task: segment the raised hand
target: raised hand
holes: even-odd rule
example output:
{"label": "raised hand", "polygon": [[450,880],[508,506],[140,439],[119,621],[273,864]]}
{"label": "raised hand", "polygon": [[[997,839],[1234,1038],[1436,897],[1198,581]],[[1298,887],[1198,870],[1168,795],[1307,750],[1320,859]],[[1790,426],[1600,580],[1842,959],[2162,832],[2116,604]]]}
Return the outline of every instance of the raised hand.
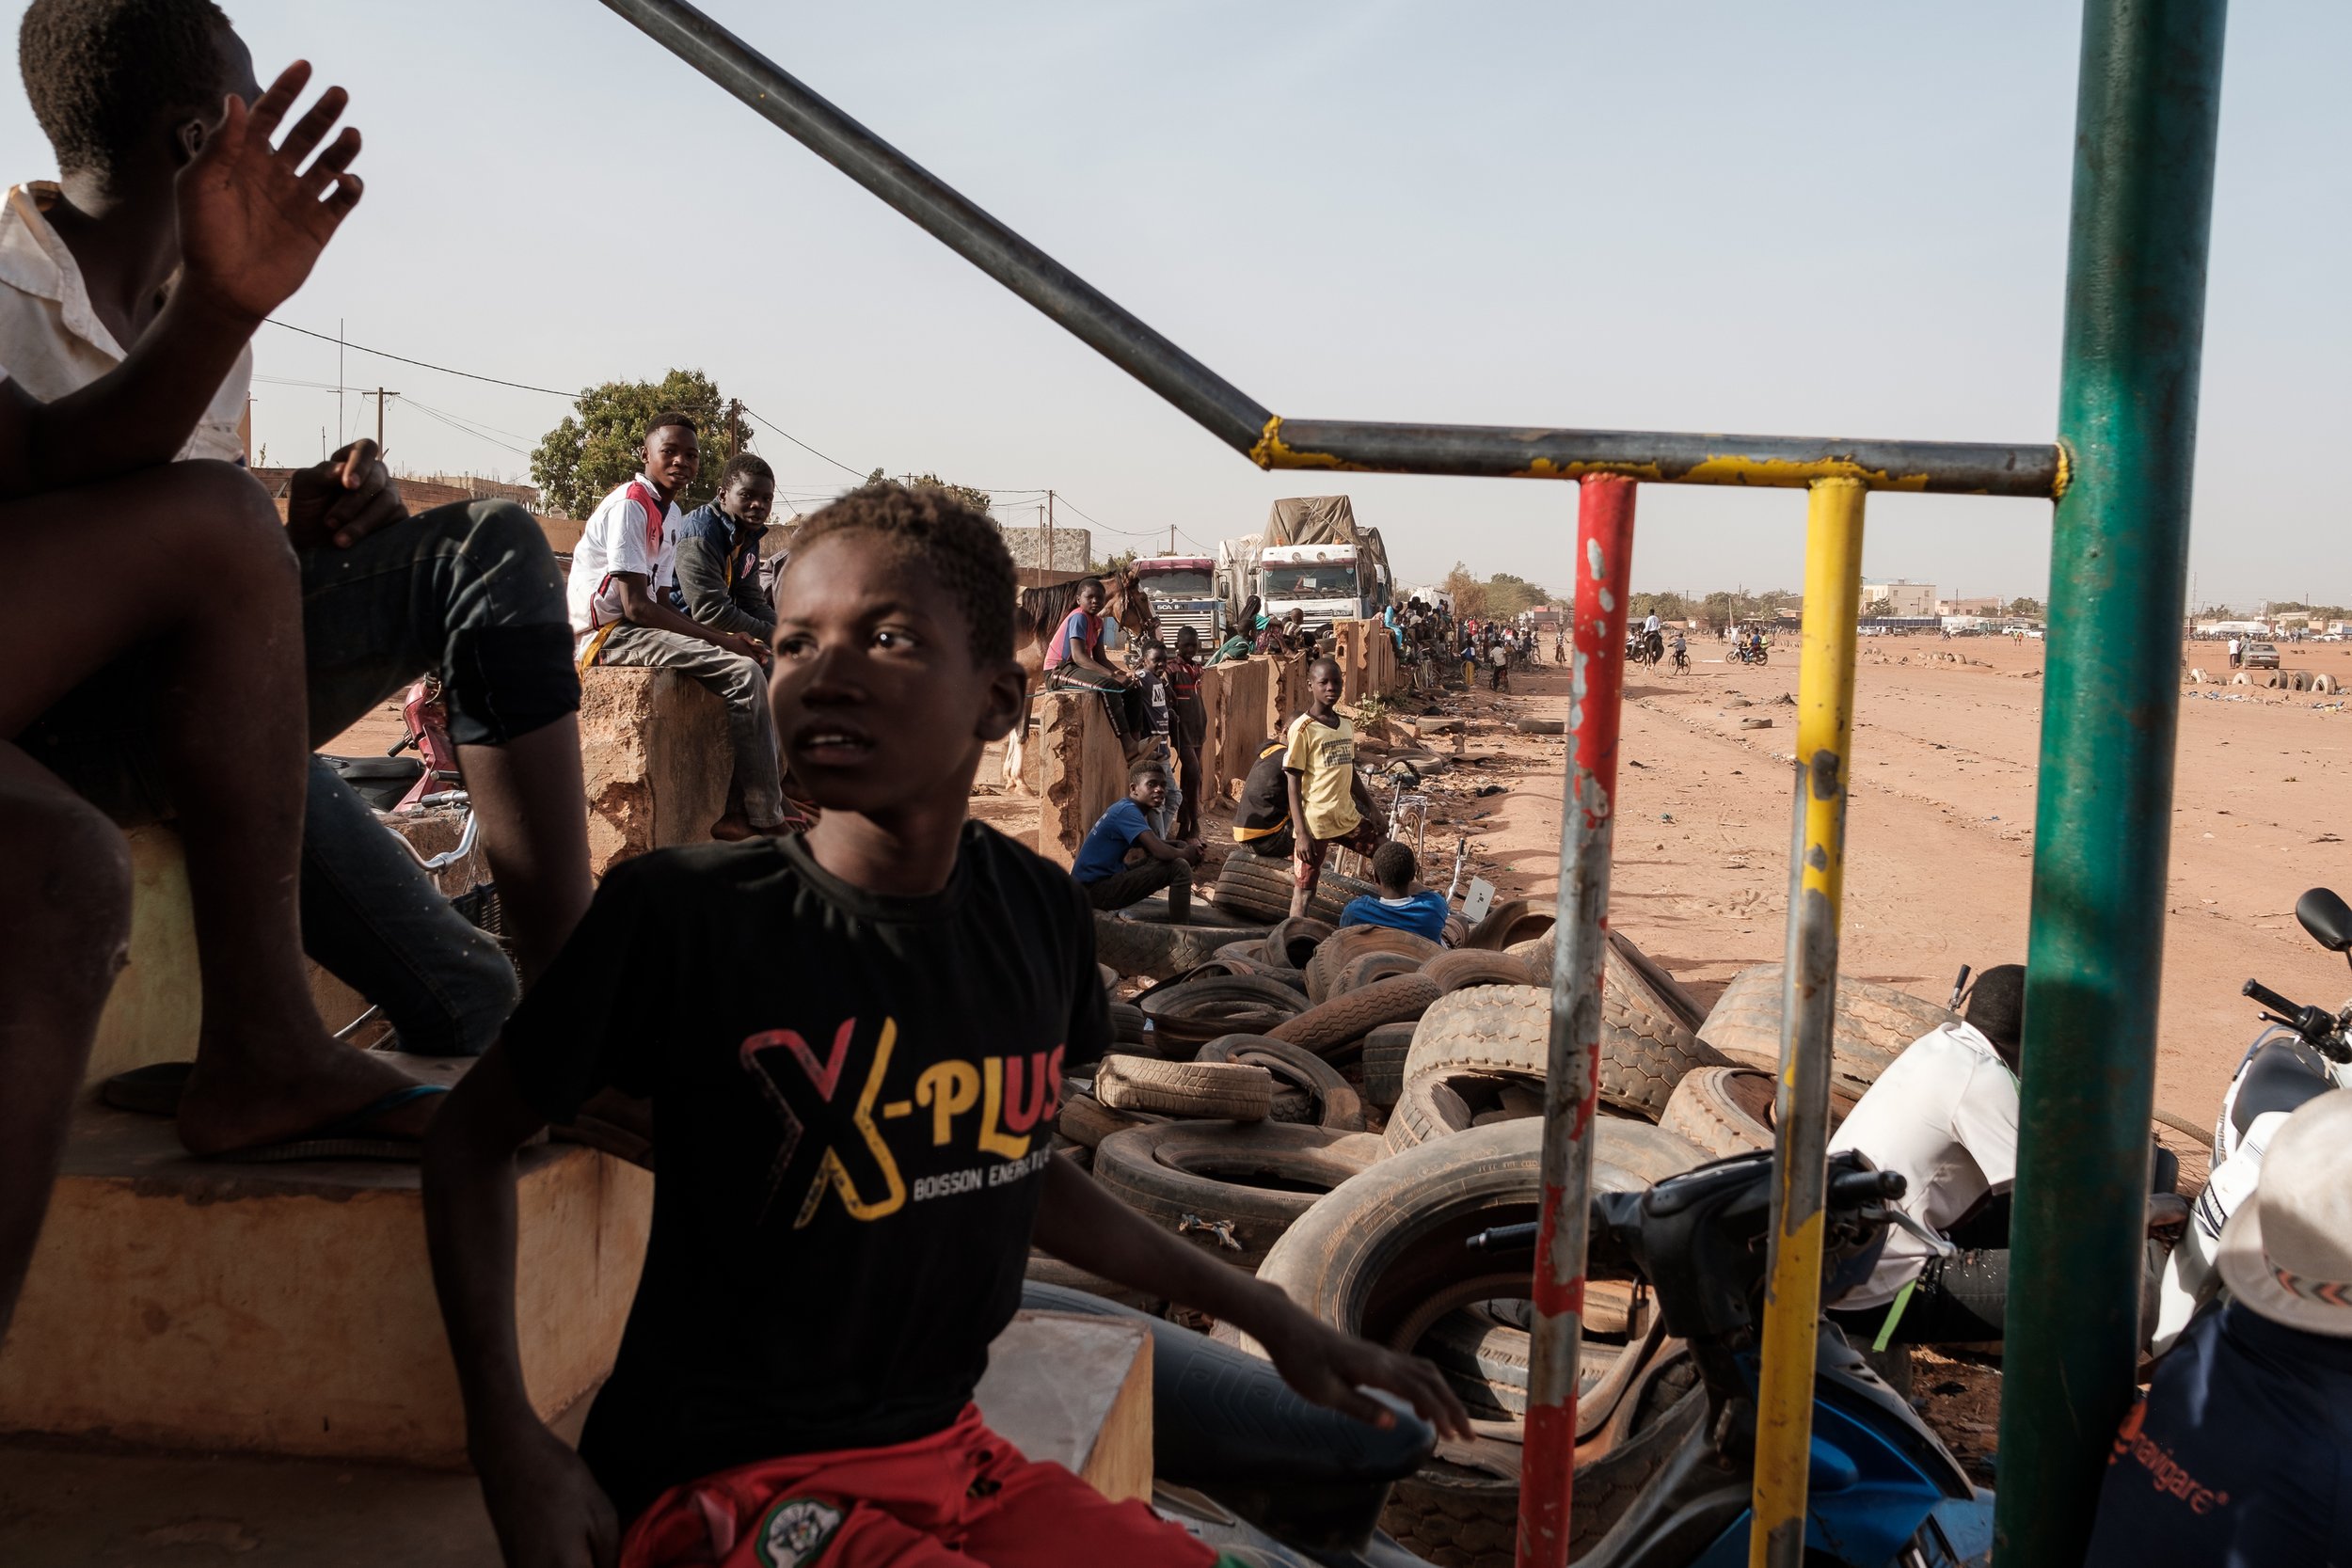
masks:
{"label": "raised hand", "polygon": [[301,166],[341,118],[348,94],[330,87],[274,148],[271,139],[312,73],[307,62],[295,61],[249,107],[230,95],[220,125],[178,177],[176,193],[184,268],[183,286],[227,313],[256,324],[298,289],[327,243],[362,196],[361,181],[347,170],[361,148],[360,133],[348,126],[307,167]]}

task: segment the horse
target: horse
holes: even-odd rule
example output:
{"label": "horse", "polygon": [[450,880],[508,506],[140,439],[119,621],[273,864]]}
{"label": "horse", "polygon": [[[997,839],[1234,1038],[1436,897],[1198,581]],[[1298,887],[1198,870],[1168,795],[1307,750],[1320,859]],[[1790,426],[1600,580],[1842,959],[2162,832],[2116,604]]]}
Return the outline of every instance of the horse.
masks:
{"label": "horse", "polygon": [[1025,790],[1023,775],[1028,699],[1043,689],[1042,664],[1050,641],[1077,604],[1080,592],[1087,580],[1101,580],[1105,590],[1104,614],[1138,641],[1151,638],[1157,623],[1138,573],[1131,568],[1043,587],[1019,590],[1014,619],[1014,653],[1025,673],[1025,697],[1022,716],[1007,737],[1003,756],[1003,780],[1008,792],[1018,794]]}

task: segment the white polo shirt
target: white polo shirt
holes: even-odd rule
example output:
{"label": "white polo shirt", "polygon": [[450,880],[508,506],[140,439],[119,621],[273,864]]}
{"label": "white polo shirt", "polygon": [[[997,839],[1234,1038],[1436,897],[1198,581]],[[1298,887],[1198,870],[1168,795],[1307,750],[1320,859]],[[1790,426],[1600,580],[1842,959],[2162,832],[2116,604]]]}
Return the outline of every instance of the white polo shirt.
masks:
{"label": "white polo shirt", "polygon": [[[2014,1180],[2020,1103],[2017,1082],[1986,1036],[1963,1022],[1940,1025],[1906,1049],[1873,1084],[1829,1141],[1829,1151],[1859,1150],[1883,1170],[1898,1170],[1907,1179],[1906,1194],[1896,1207],[1941,1235],[1986,1196],[2009,1188]],[[1889,1302],[1921,1272],[1931,1252],[1926,1244],[1905,1231],[1891,1227],[1880,1261],[1867,1281],[1831,1306],[1862,1310]]]}
{"label": "white polo shirt", "polygon": [[[43,214],[59,198],[59,186],[48,181],[11,186],[0,210],[0,371],[42,402],[57,402],[119,367],[128,354],[94,311],[78,263]],[[242,430],[251,381],[253,353],[248,343],[178,456],[245,463],[245,440]]]}
{"label": "white polo shirt", "polygon": [[645,576],[649,590],[659,592],[674,583],[676,538],[682,516],[674,502],[665,504],[661,518],[649,522],[647,507],[631,495],[635,485],[659,499],[660,489],[643,472],[607,496],[587,520],[574,550],[567,584],[568,614],[579,652],[599,629],[624,620],[618,590],[612,580],[614,574],[627,573]]}

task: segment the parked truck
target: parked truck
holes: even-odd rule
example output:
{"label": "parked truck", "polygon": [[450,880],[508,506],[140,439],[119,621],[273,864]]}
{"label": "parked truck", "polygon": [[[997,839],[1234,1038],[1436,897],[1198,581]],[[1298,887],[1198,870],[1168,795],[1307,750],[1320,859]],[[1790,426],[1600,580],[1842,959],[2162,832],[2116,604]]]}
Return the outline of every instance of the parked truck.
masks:
{"label": "parked truck", "polygon": [[1217,580],[1234,615],[1250,594],[1258,595],[1264,614],[1279,620],[1297,608],[1309,627],[1321,630],[1339,619],[1375,619],[1393,597],[1393,585],[1384,545],[1377,531],[1358,526],[1348,496],[1289,498],[1276,502],[1263,533],[1224,541],[1219,549]]}
{"label": "parked truck", "polygon": [[1232,616],[1218,583],[1217,562],[1208,557],[1170,556],[1138,559],[1133,563],[1157,620],[1159,638],[1172,648],[1177,629],[1189,625],[1197,631],[1203,651],[1214,651],[1225,640]]}

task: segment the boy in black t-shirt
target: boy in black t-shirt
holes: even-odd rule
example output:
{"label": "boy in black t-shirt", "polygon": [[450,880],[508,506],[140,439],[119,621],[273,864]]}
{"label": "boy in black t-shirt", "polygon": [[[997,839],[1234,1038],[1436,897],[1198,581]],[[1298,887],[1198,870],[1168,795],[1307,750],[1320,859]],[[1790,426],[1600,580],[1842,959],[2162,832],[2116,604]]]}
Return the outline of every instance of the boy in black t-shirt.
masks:
{"label": "boy in black t-shirt", "polygon": [[[425,1184],[435,1271],[467,1407],[469,1447],[509,1563],[927,1565],[1207,1567],[1216,1554],[1135,1502],[1111,1505],[1060,1467],[1028,1463],[986,1429],[970,1402],[991,1342],[1017,1309],[1028,1246],[1242,1327],[1303,1394],[1382,1425],[1391,1419],[1361,1386],[1393,1389],[1449,1433],[1467,1430],[1461,1406],[1430,1367],[1322,1325],[1280,1294],[1157,1228],[1047,1149],[1064,1064],[1095,1057],[1110,1039],[1087,905],[1066,875],[964,815],[980,752],[1019,717],[1025,688],[1010,648],[1011,564],[993,524],[935,491],[868,485],[803,524],[779,590],[772,699],[784,757],[824,812],[805,836],[660,851],[614,866],[568,946],[436,1119]],[[660,1168],[650,1248],[619,1355],[575,1453],[536,1419],[523,1386],[513,1328],[514,1149],[606,1085],[651,1100]]]}

